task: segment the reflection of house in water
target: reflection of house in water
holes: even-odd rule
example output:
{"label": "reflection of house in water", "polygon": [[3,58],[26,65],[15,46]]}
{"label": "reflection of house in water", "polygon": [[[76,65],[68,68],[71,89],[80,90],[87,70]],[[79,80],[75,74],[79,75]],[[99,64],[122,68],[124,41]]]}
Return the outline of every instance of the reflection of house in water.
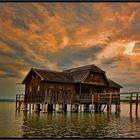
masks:
{"label": "reflection of house in water", "polygon": [[[22,122],[21,134],[23,138],[88,138],[95,137],[99,136],[106,137],[108,133],[112,135],[112,131],[110,131],[110,127],[112,127],[113,125],[116,126],[116,122],[112,122],[112,118],[115,121],[118,115],[114,114],[111,115],[111,116],[106,113],[95,114],[93,113],[47,113],[48,114],[40,113],[33,113],[23,112],[22,115],[24,116],[20,117],[23,119]],[[20,114],[21,116],[21,111]],[[111,122],[111,126],[110,125]]]}
{"label": "reflection of house in water", "polygon": [[[108,104],[110,95],[105,93],[116,93],[118,94],[112,96],[112,97],[116,96],[111,101],[111,103],[115,103],[117,107],[120,103],[120,88],[122,88],[120,85],[111,80],[106,77],[106,73],[95,65],[86,65],[88,66],[84,66],[71,69],[65,70],[61,72],[55,71],[51,71],[33,68],[31,69],[21,84],[25,84],[25,100],[24,98],[25,107],[27,107],[27,105],[32,105],[33,109],[35,110],[39,110],[41,106],[43,111],[47,111],[51,112],[54,110],[58,111],[63,110],[63,111],[70,110],[76,110],[80,109],[83,110],[88,111],[91,106],[91,104],[95,106],[94,107],[95,111],[99,111],[101,107],[102,104]],[[99,101],[99,100],[102,96],[102,100]]]}

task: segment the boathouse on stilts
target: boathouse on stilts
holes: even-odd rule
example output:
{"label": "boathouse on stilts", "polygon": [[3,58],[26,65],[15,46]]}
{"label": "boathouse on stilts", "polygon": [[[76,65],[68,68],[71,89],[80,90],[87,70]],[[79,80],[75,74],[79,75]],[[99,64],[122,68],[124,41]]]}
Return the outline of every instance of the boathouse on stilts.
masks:
{"label": "boathouse on stilts", "polygon": [[[70,111],[74,112],[83,111],[90,111],[99,112],[104,111],[105,107],[109,113],[110,111],[111,113],[111,105],[114,104],[116,105],[116,112],[119,111],[120,101],[120,88],[122,88],[122,86],[107,78],[105,71],[101,70],[101,69],[94,65],[86,65],[88,66],[84,66],[70,69],[62,71],[63,72],[43,70],[35,68],[31,68],[27,75],[21,84],[25,84],[25,91],[24,100],[21,101],[24,103],[24,110],[28,110],[46,112],[63,112]],[[17,97],[16,106],[16,110],[20,110],[20,108],[21,102],[17,103],[20,99],[20,95],[16,95]]]}

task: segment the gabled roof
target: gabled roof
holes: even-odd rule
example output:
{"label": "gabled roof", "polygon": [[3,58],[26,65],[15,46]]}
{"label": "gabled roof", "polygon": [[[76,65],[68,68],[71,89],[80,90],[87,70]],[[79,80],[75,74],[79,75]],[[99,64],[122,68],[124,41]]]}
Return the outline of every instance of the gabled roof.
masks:
{"label": "gabled roof", "polygon": [[104,74],[107,84],[108,82],[106,78],[105,73],[102,69],[101,69],[95,65],[93,63],[92,65],[88,65],[74,68],[66,70],[65,70],[62,72],[70,73],[72,76],[74,80],[74,82],[81,82],[87,78],[90,72],[101,73],[99,74]]}
{"label": "gabled roof", "polygon": [[118,88],[124,88],[122,86],[115,82],[110,79],[108,79],[109,85],[109,87]]}
{"label": "gabled roof", "polygon": [[74,80],[73,79],[71,75],[67,73],[54,71],[42,70],[43,69],[32,68],[29,73],[28,73],[26,77],[23,81],[22,83],[24,83],[25,80],[31,71],[35,72],[38,76],[40,76],[41,79],[45,81],[59,82],[63,82],[66,83],[64,82],[70,83]]}
{"label": "gabled roof", "polygon": [[106,80],[109,85],[109,87],[118,88],[122,88],[122,86],[121,86],[115,82],[111,80],[106,78],[106,76],[105,72],[96,66],[94,65],[86,65],[88,66],[84,66],[71,69],[65,70],[63,72],[53,71],[46,70],[35,68],[31,68],[27,75],[24,79],[22,83],[25,83],[25,81],[31,72],[33,72],[37,74],[41,79],[42,80],[47,81],[67,83],[79,83],[85,80],[88,76],[90,72],[94,72],[99,73],[104,75]]}
{"label": "gabled roof", "polygon": [[39,73],[44,79],[44,80],[49,81],[65,82],[72,82],[73,80],[72,76],[70,74],[62,72],[52,71],[37,69],[34,70]]}
{"label": "gabled roof", "polygon": [[85,70],[81,70],[83,71],[76,71],[68,73],[73,77],[74,82],[81,82],[85,80],[88,76],[90,72],[91,71]]}
{"label": "gabled roof", "polygon": [[101,73],[105,73],[105,71],[104,71],[95,65],[93,63],[92,65],[88,65],[74,68],[62,71],[65,72],[69,73],[77,71],[89,70],[93,72]]}

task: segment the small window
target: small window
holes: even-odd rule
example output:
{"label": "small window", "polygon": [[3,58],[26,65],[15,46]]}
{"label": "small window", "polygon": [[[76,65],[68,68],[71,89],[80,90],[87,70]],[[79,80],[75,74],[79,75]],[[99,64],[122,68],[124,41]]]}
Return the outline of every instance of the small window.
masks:
{"label": "small window", "polygon": [[40,85],[37,86],[37,91],[40,91]]}
{"label": "small window", "polygon": [[30,86],[30,93],[32,90],[32,86]]}

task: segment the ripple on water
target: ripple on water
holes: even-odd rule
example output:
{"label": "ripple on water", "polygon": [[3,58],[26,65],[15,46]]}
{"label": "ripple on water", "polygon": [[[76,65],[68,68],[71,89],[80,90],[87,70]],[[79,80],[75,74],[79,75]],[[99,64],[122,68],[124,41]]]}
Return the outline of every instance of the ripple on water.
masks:
{"label": "ripple on water", "polygon": [[[115,115],[114,113],[110,114],[104,113],[97,114],[93,113],[65,113],[67,114],[61,113],[48,113],[44,114],[32,113],[27,112],[27,113],[20,112],[16,114],[15,113],[15,104],[2,104],[1,103],[0,108],[6,106],[5,112],[0,112],[0,136],[3,137],[14,137],[35,138],[88,138],[111,138],[109,137],[118,138],[140,138],[140,119],[135,117],[131,118],[129,116],[129,110],[128,112],[129,105],[125,104],[124,106],[122,105],[124,112],[121,111],[120,115]],[[13,106],[13,110],[11,110],[11,106]]]}

